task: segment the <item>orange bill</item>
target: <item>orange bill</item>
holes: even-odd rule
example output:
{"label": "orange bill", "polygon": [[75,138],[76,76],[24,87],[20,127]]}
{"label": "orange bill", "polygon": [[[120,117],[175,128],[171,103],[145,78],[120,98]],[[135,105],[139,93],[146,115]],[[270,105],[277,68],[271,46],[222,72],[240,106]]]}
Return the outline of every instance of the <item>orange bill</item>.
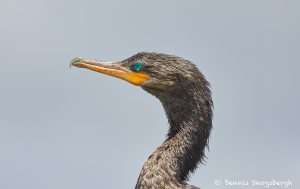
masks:
{"label": "orange bill", "polygon": [[116,77],[129,82],[130,83],[138,86],[149,80],[150,78],[147,74],[139,72],[134,72],[124,67],[118,65],[112,64],[108,64],[108,62],[103,62],[85,59],[86,58],[74,58],[71,62],[70,66],[76,66],[76,67],[89,69],[97,72],[115,77]]}

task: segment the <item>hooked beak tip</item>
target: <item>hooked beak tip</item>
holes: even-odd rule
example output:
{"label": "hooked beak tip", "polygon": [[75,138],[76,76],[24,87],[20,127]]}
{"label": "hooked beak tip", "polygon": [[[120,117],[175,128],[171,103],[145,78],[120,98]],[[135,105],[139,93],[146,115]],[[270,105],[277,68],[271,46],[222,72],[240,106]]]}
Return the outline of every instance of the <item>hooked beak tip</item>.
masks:
{"label": "hooked beak tip", "polygon": [[84,58],[78,57],[74,58],[73,58],[70,63],[69,66],[71,68],[73,66],[79,67],[80,63],[83,63],[81,62],[85,59]]}

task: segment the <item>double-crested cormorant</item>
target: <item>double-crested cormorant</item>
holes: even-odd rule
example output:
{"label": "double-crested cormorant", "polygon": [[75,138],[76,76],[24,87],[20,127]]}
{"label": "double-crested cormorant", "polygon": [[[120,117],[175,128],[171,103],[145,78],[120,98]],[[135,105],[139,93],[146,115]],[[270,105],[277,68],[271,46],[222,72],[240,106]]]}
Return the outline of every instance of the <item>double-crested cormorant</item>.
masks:
{"label": "double-crested cormorant", "polygon": [[90,60],[82,58],[76,58],[72,60],[71,65],[76,67],[89,69],[98,72],[125,80],[135,85],[139,86],[159,99],[164,107],[170,126],[167,138],[159,148],[151,155],[143,166],[136,185],[134,189],[197,189],[197,187],[186,184],[190,173],[194,172],[199,162],[202,162],[205,157],[205,148],[208,144],[208,140],[212,126],[213,104],[208,82],[196,66],[189,61],[179,57],[165,54],[141,52],[125,60],[109,64],[99,61]]}

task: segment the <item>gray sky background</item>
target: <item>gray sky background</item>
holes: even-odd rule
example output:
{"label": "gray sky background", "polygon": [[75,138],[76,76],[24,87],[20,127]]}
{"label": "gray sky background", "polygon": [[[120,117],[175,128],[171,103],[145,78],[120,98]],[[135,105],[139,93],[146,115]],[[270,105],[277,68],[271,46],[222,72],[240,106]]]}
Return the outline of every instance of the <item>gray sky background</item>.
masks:
{"label": "gray sky background", "polygon": [[134,188],[140,170],[145,160],[162,142],[168,129],[167,121],[159,101],[139,88],[117,79],[101,75],[90,71],[68,67],[71,59],[77,56],[110,61],[124,59],[140,51],[160,52],[177,55],[193,61],[211,82],[215,106],[214,127],[210,141],[210,152],[205,166],[201,166],[191,178],[191,183],[204,189],[237,188],[265,188],[249,186],[245,187],[217,186],[213,183],[218,179],[241,180],[292,180],[295,189],[299,187],[300,154],[299,150],[300,60],[300,1],[285,0],[217,1],[158,1],[121,0],[101,1],[74,1],[0,0],[0,9],[0,185],[0,189],[45,189]]}

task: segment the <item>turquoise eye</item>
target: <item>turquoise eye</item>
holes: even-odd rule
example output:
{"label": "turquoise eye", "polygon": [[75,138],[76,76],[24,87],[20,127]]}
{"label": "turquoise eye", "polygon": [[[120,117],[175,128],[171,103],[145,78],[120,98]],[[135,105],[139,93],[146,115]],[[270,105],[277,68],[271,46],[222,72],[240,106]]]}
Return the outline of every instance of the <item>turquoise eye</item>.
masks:
{"label": "turquoise eye", "polygon": [[140,71],[142,69],[143,65],[142,63],[135,63],[134,66],[134,70],[136,71]]}

